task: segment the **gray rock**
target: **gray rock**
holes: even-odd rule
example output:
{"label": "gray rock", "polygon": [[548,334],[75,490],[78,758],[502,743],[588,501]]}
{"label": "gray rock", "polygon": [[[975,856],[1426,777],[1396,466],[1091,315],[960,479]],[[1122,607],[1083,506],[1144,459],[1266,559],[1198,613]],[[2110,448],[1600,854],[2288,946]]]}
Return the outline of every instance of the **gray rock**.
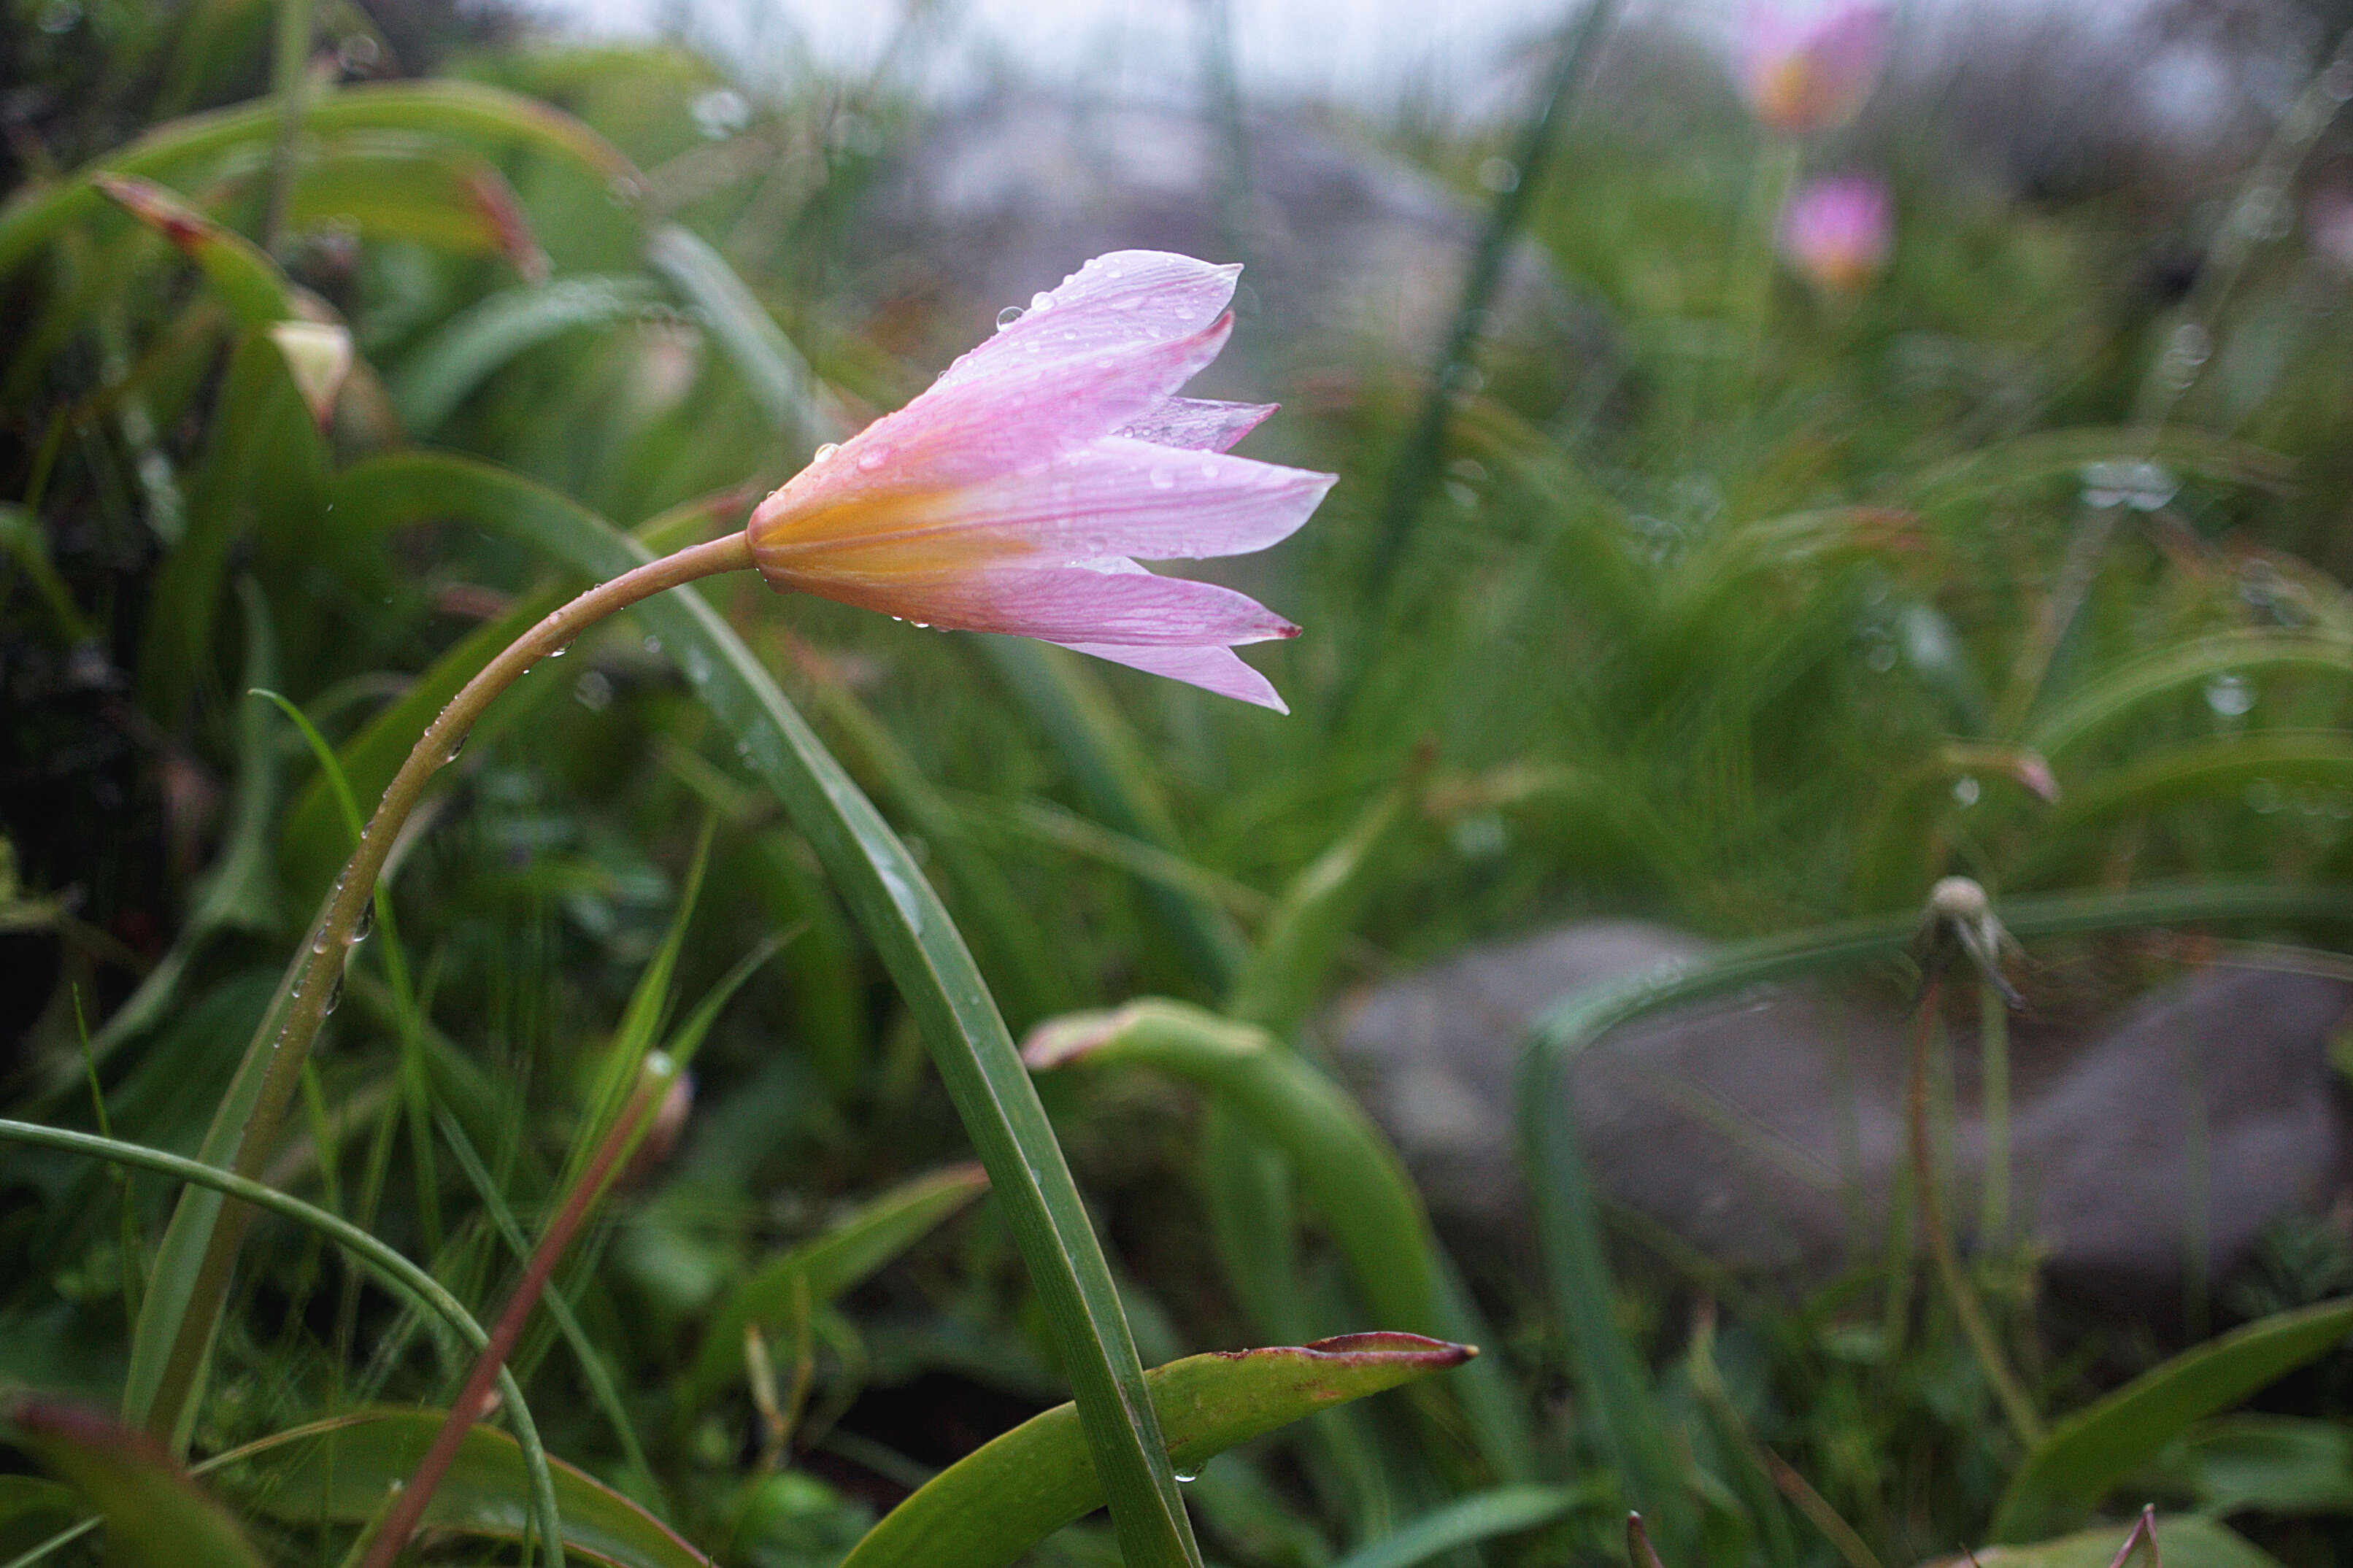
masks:
{"label": "gray rock", "polygon": [[[2327,1058],[2327,1036],[2353,1005],[2353,984],[2309,974],[2215,965],[2182,976],[2089,1028],[2042,1026],[2030,1015],[2013,1026],[2011,1211],[2057,1289],[2109,1305],[2147,1310],[2179,1302],[2188,1263],[2200,1255],[2217,1281],[2239,1268],[2273,1219],[2323,1209],[2345,1184],[2353,1135]],[[1905,1162],[1905,1097],[1910,1023],[1898,997],[1795,985],[1648,1020],[1604,1037],[1571,1068],[1570,1094],[1586,1152],[1606,1194],[1723,1263],[1740,1269],[1814,1279],[1879,1249],[1889,1234],[1887,1202]],[[1441,1224],[1487,1238],[1526,1229],[1526,1195],[1514,1154],[1510,1094],[1517,1045],[1546,1004],[1582,985],[1704,951],[1698,940],[1659,926],[1591,922],[1474,952],[1369,992],[1342,1010],[1335,1034],[1341,1063],[1412,1164]],[[1984,1148],[1973,1038],[1957,1040],[1948,1207],[1964,1226],[1978,1215]]]}
{"label": "gray rock", "polygon": [[[1246,180],[1237,185],[1228,141],[1193,110],[1083,100],[1006,89],[921,127],[878,180],[853,228],[853,257],[881,323],[909,323],[921,340],[891,343],[910,357],[940,359],[986,333],[1001,306],[1023,304],[1092,255],[1124,247],[1162,248],[1249,264],[1238,312],[1257,318],[1201,384],[1209,395],[1261,395],[1306,371],[1380,362],[1428,364],[1448,327],[1481,219],[1429,176],[1300,112],[1253,113],[1247,122]],[[1557,403],[1578,375],[1611,361],[1607,319],[1596,305],[1574,298],[1534,245],[1514,247],[1493,311],[1491,373],[1510,376],[1525,401]]]}

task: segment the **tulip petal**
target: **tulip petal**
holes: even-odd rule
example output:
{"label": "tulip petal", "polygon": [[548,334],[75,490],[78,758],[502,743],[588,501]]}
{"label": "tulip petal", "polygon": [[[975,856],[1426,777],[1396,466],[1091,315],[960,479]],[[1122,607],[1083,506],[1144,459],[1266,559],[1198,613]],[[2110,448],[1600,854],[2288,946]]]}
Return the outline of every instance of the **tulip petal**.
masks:
{"label": "tulip petal", "polygon": [[1162,446],[1194,450],[1228,451],[1266,417],[1277,411],[1278,405],[1256,405],[1170,397],[1117,432],[1119,436]]}
{"label": "tulip petal", "polygon": [[1129,561],[1116,559],[1058,568],[967,567],[926,577],[910,576],[886,561],[861,560],[858,552],[838,551],[815,558],[807,573],[762,564],[770,583],[871,608],[928,626],[1035,637],[1049,641],[1171,646],[1248,643],[1296,636],[1299,628],[1241,594],[1214,584],[1150,574]]}
{"label": "tulip petal", "polygon": [[1073,359],[1198,333],[1226,311],[1241,268],[1239,265],[1218,266],[1172,253],[1132,249],[1091,259],[1053,290],[1039,295],[1024,313],[952,364],[935,384],[935,391],[990,377],[1008,369]]}
{"label": "tulip petal", "polygon": [[950,561],[969,564],[995,561],[1050,566],[1129,555],[1151,560],[1196,559],[1258,551],[1287,538],[1312,514],[1335,477],[1209,452],[1180,450],[1122,437],[1110,437],[1002,478],[900,503],[846,507],[754,537],[759,558],[769,570],[791,571],[798,557],[837,553],[849,555],[860,574],[888,571],[924,577]]}
{"label": "tulip petal", "polygon": [[1225,647],[1173,647],[1162,646],[1065,643],[1060,645],[1071,650],[1194,685],[1217,694],[1248,701],[1287,715],[1288,707],[1266,678]]}
{"label": "tulip petal", "polygon": [[878,498],[944,491],[1029,468],[1126,426],[1168,401],[1175,391],[1215,359],[1231,331],[1229,314],[1187,338],[1114,349],[1082,363],[1056,363],[1008,367],[1004,374],[944,390],[936,385],[900,410],[877,421],[799,473],[759,505],[749,525],[756,546],[780,532],[810,542],[863,533],[872,522],[864,507]]}

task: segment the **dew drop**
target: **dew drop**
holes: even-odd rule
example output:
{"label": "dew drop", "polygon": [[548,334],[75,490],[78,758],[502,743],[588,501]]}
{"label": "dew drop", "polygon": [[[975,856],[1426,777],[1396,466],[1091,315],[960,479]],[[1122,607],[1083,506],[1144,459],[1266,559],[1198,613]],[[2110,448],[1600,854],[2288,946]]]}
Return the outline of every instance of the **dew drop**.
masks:
{"label": "dew drop", "polygon": [[445,763],[453,763],[458,759],[463,750],[470,731],[461,731],[451,740],[444,755]]}
{"label": "dew drop", "polygon": [[343,976],[339,973],[326,998],[322,1009],[322,1016],[331,1016],[337,1010],[343,998]]}
{"label": "dew drop", "polygon": [[815,450],[811,460],[813,464],[822,464],[833,457],[839,449],[839,444],[828,442],[821,445]]}
{"label": "dew drop", "polygon": [[1054,301],[1050,295],[1043,290],[1033,294],[1029,308],[1032,312],[1043,312],[1052,308]]}
{"label": "dew drop", "polygon": [[2216,714],[2228,718],[2241,717],[2249,711],[2254,703],[2255,695],[2249,682],[2240,676],[2225,674],[2216,676],[2206,683],[2203,694],[2207,704]]}
{"label": "dew drop", "polygon": [[662,645],[659,637],[649,633],[643,639],[644,649],[649,655],[659,656],[662,650]]}
{"label": "dew drop", "polygon": [[1000,331],[1008,327],[1020,319],[1025,313],[1022,307],[1016,305],[1004,307],[997,314],[996,320],[997,326]]}
{"label": "dew drop", "polygon": [[362,908],[352,931],[346,940],[347,946],[354,946],[367,940],[373,931],[376,916],[375,900],[371,898]]}
{"label": "dew drop", "polygon": [[311,946],[311,952],[315,955],[322,955],[328,952],[331,944],[329,936],[322,931],[313,941]]}
{"label": "dew drop", "polygon": [[856,460],[856,466],[860,471],[871,472],[883,467],[891,458],[892,449],[888,443],[876,443],[861,452]]}
{"label": "dew drop", "polygon": [[1965,807],[1974,805],[1981,795],[1979,782],[1974,776],[1963,775],[1953,784],[1953,794],[1957,803]]}
{"label": "dew drop", "polygon": [[1173,1471],[1174,1479],[1180,1484],[1190,1484],[1198,1479],[1198,1471],[1189,1472],[1181,1470]]}

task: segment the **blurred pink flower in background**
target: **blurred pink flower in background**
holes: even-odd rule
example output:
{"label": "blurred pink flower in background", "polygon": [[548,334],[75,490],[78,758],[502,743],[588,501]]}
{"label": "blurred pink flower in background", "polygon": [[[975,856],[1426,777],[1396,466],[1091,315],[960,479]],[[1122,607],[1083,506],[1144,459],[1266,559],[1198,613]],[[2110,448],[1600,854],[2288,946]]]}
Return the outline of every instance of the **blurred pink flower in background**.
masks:
{"label": "blurred pink flower in background", "polygon": [[1801,135],[1836,129],[1852,120],[1873,90],[1885,58],[1889,41],[1889,10],[1877,0],[1835,0],[1799,10],[1784,0],[1752,0],[1745,16],[1742,38],[1742,86],[1760,122],[1783,134]]}
{"label": "blurred pink flower in background", "polygon": [[1149,574],[1135,561],[1201,558],[1262,550],[1293,533],[1315,509],[1335,477],[1224,455],[1273,407],[1181,398],[1176,392],[1216,358],[1232,329],[1229,302],[1240,269],[1163,252],[1121,251],[1092,259],[952,365],[928,391],[818,458],[757,507],[747,527],[757,565],[774,587],[811,593],[931,626],[1025,635],[1287,712],[1270,683],[1231,653],[1231,646],[1297,635],[1298,628],[1240,594],[1216,585]]}
{"label": "blurred pink flower in background", "polygon": [[1818,287],[1832,294],[1852,294],[1869,285],[1884,268],[1894,243],[1893,202],[1885,184],[1873,175],[1850,174],[1809,181],[1794,192],[1783,215],[1779,238],[1783,255]]}

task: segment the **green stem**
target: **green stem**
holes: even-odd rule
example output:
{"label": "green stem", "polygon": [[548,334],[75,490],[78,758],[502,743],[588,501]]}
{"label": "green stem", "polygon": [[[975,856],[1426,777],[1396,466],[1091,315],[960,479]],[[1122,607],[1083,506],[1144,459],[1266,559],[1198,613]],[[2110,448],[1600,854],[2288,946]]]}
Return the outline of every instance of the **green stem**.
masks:
{"label": "green stem", "polygon": [[290,203],[308,85],[307,73],[310,47],[313,33],[313,0],[278,0],[273,67],[273,90],[279,105],[279,126],[270,165],[267,211],[261,235],[264,249],[275,249],[282,237]]}
{"label": "green stem", "polygon": [[[436,773],[456,755],[471,727],[492,700],[541,659],[561,653],[582,631],[630,605],[683,583],[754,565],[747,539],[740,531],[655,560],[587,591],[554,611],[493,658],[444,706],[396,773],[292,964],[272,1011],[283,1017],[275,1035],[256,1038],[268,1061],[242,1125],[231,1169],[241,1177],[257,1177],[268,1160],[305,1060],[336,993],[350,949],[394,841]],[[144,1417],[150,1430],[169,1440],[195,1389],[250,1212],[232,1204],[223,1207],[211,1234]],[[224,1102],[223,1114],[234,1114],[235,1102]]]}
{"label": "green stem", "polygon": [[[629,1152],[675,1076],[667,1057],[650,1056],[638,1087],[531,1255],[520,1279],[427,1451],[375,1535],[360,1568],[389,1568],[416,1531],[514,1348],[554,1270],[626,1152]],[[555,1568],[562,1568],[561,1542],[548,1542]]]}
{"label": "green stem", "polygon": [[[457,1298],[421,1268],[364,1230],[336,1215],[262,1184],[185,1157],[116,1140],[23,1121],[0,1120],[0,1140],[88,1155],[120,1164],[146,1169],[217,1192],[295,1220],[343,1247],[397,1289],[439,1315],[465,1342],[478,1349],[488,1344],[491,1337]],[[553,1480],[543,1446],[521,1390],[502,1368],[498,1384],[533,1485],[534,1519],[538,1529],[551,1543],[561,1539]],[[7,1565],[11,1568],[63,1542],[55,1539]]]}
{"label": "green stem", "polygon": [[2043,1436],[2043,1426],[2026,1391],[2010,1368],[1959,1261],[1942,1204],[1928,1127],[1929,1057],[1942,977],[1932,970],[1921,992],[1913,1037],[1907,1099],[1907,1127],[1916,1210],[1924,1238],[1965,1336],[2023,1447],[2031,1450]]}

